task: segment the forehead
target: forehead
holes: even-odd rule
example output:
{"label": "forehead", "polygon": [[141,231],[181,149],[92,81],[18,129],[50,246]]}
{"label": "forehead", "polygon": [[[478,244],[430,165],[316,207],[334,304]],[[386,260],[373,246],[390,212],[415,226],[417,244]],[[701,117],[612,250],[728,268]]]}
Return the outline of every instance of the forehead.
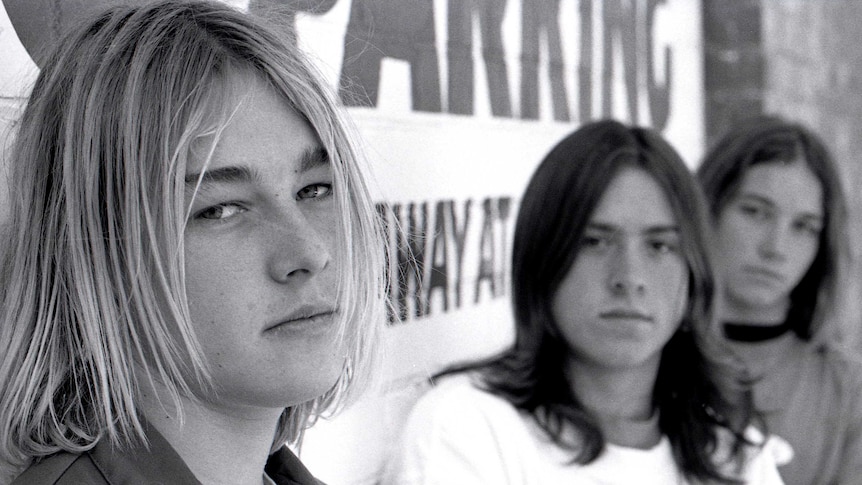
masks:
{"label": "forehead", "polygon": [[671,205],[665,192],[652,175],[640,168],[624,167],[613,178],[602,196],[591,217],[591,222],[600,222],[634,230],[656,226],[675,225],[676,221]]}
{"label": "forehead", "polygon": [[738,192],[736,197],[757,197],[789,212],[798,213],[810,213],[822,215],[823,209],[823,190],[821,182],[807,164],[800,160],[796,160],[789,163],[779,162],[767,162],[754,165],[747,170],[742,179]]}
{"label": "forehead", "polygon": [[[225,95],[220,98],[221,106],[214,107],[213,113],[225,113],[226,121],[222,129],[199,138],[194,145],[194,149],[186,168],[186,174],[195,173],[227,166],[243,165],[248,166],[265,165],[287,169],[292,166],[283,162],[319,147],[316,135],[307,121],[295,111],[284,97],[257,75],[246,73],[230,74],[225,84]],[[207,156],[212,149],[212,158]]]}

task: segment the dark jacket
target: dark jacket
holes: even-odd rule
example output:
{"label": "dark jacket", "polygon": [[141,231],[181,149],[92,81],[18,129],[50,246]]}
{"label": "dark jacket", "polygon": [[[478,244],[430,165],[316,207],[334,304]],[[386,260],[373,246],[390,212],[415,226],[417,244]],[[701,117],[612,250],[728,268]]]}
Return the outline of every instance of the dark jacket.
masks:
{"label": "dark jacket", "polygon": [[[176,452],[160,434],[150,427],[146,433],[150,443],[149,449],[142,446],[122,451],[115,450],[109,443],[99,443],[91,450],[82,454],[60,453],[43,458],[29,467],[14,481],[12,485],[169,485],[201,485]],[[268,458],[265,469],[267,475],[279,485],[322,485],[285,446]]]}

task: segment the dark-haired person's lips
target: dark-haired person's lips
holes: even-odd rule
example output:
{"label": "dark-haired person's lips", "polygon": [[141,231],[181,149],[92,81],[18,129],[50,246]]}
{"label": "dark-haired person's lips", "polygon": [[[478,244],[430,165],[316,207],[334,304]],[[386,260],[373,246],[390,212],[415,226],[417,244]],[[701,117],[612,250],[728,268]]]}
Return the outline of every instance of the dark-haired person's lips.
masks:
{"label": "dark-haired person's lips", "polygon": [[747,265],[743,267],[745,272],[751,275],[768,279],[778,281],[784,281],[784,276],[780,273],[765,267],[753,265]]}
{"label": "dark-haired person's lips", "polygon": [[302,331],[321,330],[328,329],[334,322],[338,311],[333,307],[325,305],[306,305],[295,310],[285,317],[266,326],[264,332],[281,331]]}
{"label": "dark-haired person's lips", "polygon": [[636,310],[622,309],[613,309],[600,313],[599,316],[604,319],[652,322],[653,318],[646,314]]}

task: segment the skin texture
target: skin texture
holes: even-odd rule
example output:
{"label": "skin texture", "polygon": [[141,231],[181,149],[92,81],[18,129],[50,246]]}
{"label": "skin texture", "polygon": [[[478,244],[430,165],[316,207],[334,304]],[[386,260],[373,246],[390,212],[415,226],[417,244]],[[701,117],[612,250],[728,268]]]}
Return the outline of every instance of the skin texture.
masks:
{"label": "skin texture", "polygon": [[661,434],[654,416],[653,391],[663,348],[678,328],[684,313],[688,290],[688,269],[680,250],[680,233],[667,197],[652,177],[642,169],[623,168],[610,184],[600,200],[585,229],[578,255],[552,300],[552,312],[559,329],[570,348],[566,369],[572,391],[587,409],[594,413],[601,423],[607,440],[618,445],[647,449],[658,444]]}
{"label": "skin texture", "polygon": [[[174,406],[160,383],[146,380],[140,394],[140,406],[149,424],[157,428],[201,482],[216,484],[259,484],[277,425],[284,408],[318,397],[332,387],[340,374],[346,357],[336,338],[336,256],[340,217],[334,197],[330,164],[321,154],[319,141],[309,125],[264,83],[249,73],[229,79],[235,86],[226,106],[238,108],[218,141],[209,165],[203,156],[191,158],[186,173],[186,195],[189,217],[184,239],[186,289],[192,325],[210,367],[214,389],[198,389],[196,399],[181,395],[182,414]],[[212,140],[203,140],[197,153],[207,153]]]}
{"label": "skin texture", "polygon": [[728,202],[719,215],[716,226],[718,267],[723,279],[725,318],[764,324],[780,324],[785,317],[789,303],[789,295],[808,270],[817,252],[823,221],[823,197],[822,188],[814,173],[801,160],[789,163],[775,162],[760,163],[751,167],[745,174],[738,191]]}
{"label": "skin texture", "polygon": [[340,215],[334,198],[330,166],[312,129],[263,83],[248,75],[238,86],[228,106],[240,106],[218,142],[197,194],[190,198],[205,163],[201,156],[188,165],[186,176],[190,215],[185,235],[186,284],[192,321],[218,388],[218,406],[229,408],[257,407],[282,408],[298,404],[324,393],[334,384],[344,364],[344,353],[335,345],[336,255]]}
{"label": "skin texture", "polygon": [[571,269],[554,297],[553,306],[554,317],[572,350],[572,360],[580,364],[608,369],[639,367],[657,368],[661,350],[679,326],[684,310],[688,286],[687,268],[679,249],[679,232],[669,203],[657,183],[642,169],[625,168],[613,180],[597,206],[585,231],[581,248]]}

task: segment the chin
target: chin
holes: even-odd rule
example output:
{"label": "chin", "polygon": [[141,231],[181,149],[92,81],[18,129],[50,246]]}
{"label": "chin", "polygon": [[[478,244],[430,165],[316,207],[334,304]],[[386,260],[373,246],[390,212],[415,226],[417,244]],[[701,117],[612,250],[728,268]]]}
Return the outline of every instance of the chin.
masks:
{"label": "chin", "polygon": [[742,287],[729,294],[733,300],[749,308],[756,309],[770,308],[776,306],[781,302],[787,300],[787,296],[776,291],[759,287]]}
{"label": "chin", "polygon": [[333,389],[339,381],[343,372],[343,365],[339,364],[338,366],[333,365],[332,367],[325,370],[318,368],[305,374],[311,378],[301,383],[292,383],[291,389],[293,392],[288,393],[290,403],[283,407],[288,407],[303,403],[321,397]]}
{"label": "chin", "polygon": [[298,386],[294,384],[286,388],[278,389],[260,389],[237,393],[236,398],[247,402],[247,404],[254,407],[280,409],[288,408],[300,405],[323,396],[334,387],[336,380],[334,380],[330,383],[309,383],[305,385]]}

